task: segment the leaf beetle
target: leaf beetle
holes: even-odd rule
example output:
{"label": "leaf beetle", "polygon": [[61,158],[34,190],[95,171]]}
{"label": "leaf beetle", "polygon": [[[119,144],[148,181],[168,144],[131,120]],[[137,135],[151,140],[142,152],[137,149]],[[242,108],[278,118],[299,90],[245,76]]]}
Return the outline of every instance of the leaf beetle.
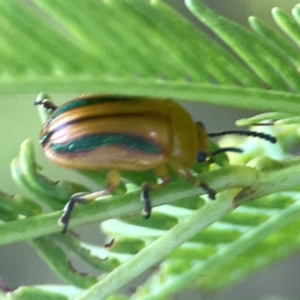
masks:
{"label": "leaf beetle", "polygon": [[273,143],[277,142],[275,138],[267,134],[251,131],[243,131],[235,130],[208,134],[201,122],[194,122],[188,112],[175,101],[168,99],[156,99],[152,98],[112,95],[85,95],[81,97],[76,98],[57,107],[46,97],[35,101],[35,105],[41,105],[51,112],[43,126],[40,135],[40,142],[45,156],[53,163],[62,167],[78,170],[107,170],[107,184],[105,189],[92,193],[80,193],[74,194],[66,205],[60,221],[63,227],[63,232],[66,232],[72,210],[76,204],[97,198],[110,193],[118,187],[121,179],[119,171],[142,171],[153,170],[158,178],[162,179],[160,183],[151,183],[145,182],[141,187],[141,200],[143,204],[142,213],[146,219],[151,215],[151,204],[149,192],[167,185],[169,181],[169,169],[204,189],[210,199],[215,199],[215,191],[194,176],[189,168],[197,161],[202,162],[222,152],[229,151],[242,152],[237,147],[222,148],[212,153],[208,152],[208,138],[228,134],[237,134],[258,137]]}

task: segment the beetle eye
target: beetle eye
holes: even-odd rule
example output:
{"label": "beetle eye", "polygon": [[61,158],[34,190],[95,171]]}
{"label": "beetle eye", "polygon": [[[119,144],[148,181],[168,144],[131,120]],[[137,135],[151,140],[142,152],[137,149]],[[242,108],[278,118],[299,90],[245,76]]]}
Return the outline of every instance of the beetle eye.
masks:
{"label": "beetle eye", "polygon": [[198,151],[197,158],[197,162],[204,162],[206,160],[207,156],[207,155],[204,151],[200,151],[199,153]]}

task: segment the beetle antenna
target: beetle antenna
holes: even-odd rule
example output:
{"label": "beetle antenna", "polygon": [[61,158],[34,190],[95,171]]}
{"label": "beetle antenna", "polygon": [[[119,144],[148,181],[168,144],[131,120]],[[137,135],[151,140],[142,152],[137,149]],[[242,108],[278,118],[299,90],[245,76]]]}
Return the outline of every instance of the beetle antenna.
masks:
{"label": "beetle antenna", "polygon": [[242,153],[243,151],[242,149],[234,147],[223,147],[225,148],[220,148],[210,154],[213,156],[215,156],[221,153],[228,152]]}
{"label": "beetle antenna", "polygon": [[265,133],[253,131],[234,130],[230,130],[228,131],[224,131],[217,133],[209,133],[208,136],[211,137],[216,137],[229,134],[233,134],[240,135],[256,137],[263,139],[272,143],[276,143],[277,141],[277,139],[275,137]]}
{"label": "beetle antenna", "polygon": [[[228,152],[242,153],[243,151],[242,149],[234,147],[223,147],[225,148],[220,148],[209,154],[209,158],[212,163],[213,161],[212,157],[217,155],[221,153]],[[206,152],[202,151],[199,151],[197,157],[197,162],[205,162],[208,156]]]}

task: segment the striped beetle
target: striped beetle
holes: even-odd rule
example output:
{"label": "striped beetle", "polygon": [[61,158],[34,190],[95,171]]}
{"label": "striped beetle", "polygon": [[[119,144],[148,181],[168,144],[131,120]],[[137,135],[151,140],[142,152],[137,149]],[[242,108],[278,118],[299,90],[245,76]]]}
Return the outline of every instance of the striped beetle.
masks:
{"label": "striped beetle", "polygon": [[105,189],[92,193],[77,193],[73,195],[65,207],[60,222],[64,227],[62,232],[66,232],[72,210],[76,204],[108,194],[118,187],[121,179],[119,172],[123,170],[140,172],[139,171],[153,170],[157,177],[161,179],[161,183],[151,183],[145,182],[141,187],[141,199],[143,203],[142,213],[146,219],[151,215],[151,203],[148,191],[158,189],[168,184],[169,180],[169,170],[173,171],[202,188],[211,199],[215,199],[215,191],[195,177],[189,169],[196,161],[202,162],[222,152],[229,151],[242,152],[237,148],[221,148],[210,154],[208,147],[208,138],[228,134],[237,134],[262,138],[273,143],[277,142],[275,138],[267,134],[251,131],[225,131],[218,133],[207,133],[202,123],[193,121],[189,113],[177,103],[171,100],[113,95],[85,95],[65,103],[58,107],[47,98],[35,101],[35,105],[41,105],[51,112],[41,131],[40,141],[44,154],[50,161],[59,166],[77,170],[108,170],[107,177],[107,185]]}

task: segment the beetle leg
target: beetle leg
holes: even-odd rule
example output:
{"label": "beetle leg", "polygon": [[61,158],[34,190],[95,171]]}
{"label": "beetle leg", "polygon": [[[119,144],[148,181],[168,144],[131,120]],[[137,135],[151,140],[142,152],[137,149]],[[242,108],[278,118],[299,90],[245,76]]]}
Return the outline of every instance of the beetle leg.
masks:
{"label": "beetle leg", "polygon": [[64,227],[63,228],[62,233],[66,233],[69,222],[70,217],[75,205],[84,201],[85,201],[85,196],[89,194],[87,193],[77,193],[72,196],[63,209],[63,213],[60,218],[58,222],[59,225]]}
{"label": "beetle leg", "polygon": [[192,174],[190,170],[186,169],[181,169],[177,171],[179,172],[178,173],[189,181],[193,182],[195,185],[196,186],[201,187],[206,193],[211,200],[215,200],[216,193],[213,189],[209,187],[209,185],[203,182]]}
{"label": "beetle leg", "polygon": [[181,176],[185,178],[189,181],[193,182],[196,186],[201,187],[206,193],[210,199],[215,200],[216,193],[213,189],[209,187],[209,185],[203,182],[201,182],[201,180],[195,177],[189,169],[183,167],[178,161],[174,160],[173,160],[169,162],[170,167]]}
{"label": "beetle leg", "polygon": [[59,220],[59,225],[62,225],[63,227],[62,233],[66,233],[71,215],[71,214],[75,206],[76,205],[83,202],[94,200],[98,198],[109,194],[118,187],[120,180],[120,176],[119,172],[112,170],[114,171],[109,171],[107,175],[107,185],[105,189],[96,192],[90,193],[83,192],[74,194],[70,199],[68,203],[64,206],[63,213]]}
{"label": "beetle leg", "polygon": [[63,213],[59,220],[59,225],[63,226],[63,228],[62,233],[66,233],[69,222],[71,215],[72,212],[75,206],[76,205],[83,202],[90,201],[105,195],[109,194],[110,190],[107,188],[104,190],[92,193],[86,193],[82,192],[74,194],[70,199],[65,206],[63,210]]}
{"label": "beetle leg", "polygon": [[[178,174],[181,174],[188,180],[192,182],[197,186],[202,188],[211,200],[215,200],[216,194],[215,190],[209,187],[209,185],[203,182],[199,179],[193,176],[193,175],[189,170],[185,169],[182,170],[185,172],[181,172]],[[184,173],[186,174],[183,174]]]}
{"label": "beetle leg", "polygon": [[151,183],[147,183],[147,182],[143,184],[141,188],[141,194],[140,199],[143,204],[142,214],[146,219],[150,217],[152,208],[151,201],[149,196],[149,192],[151,188]]}
{"label": "beetle leg", "polygon": [[208,196],[211,200],[215,200],[216,196],[216,192],[211,188],[210,188],[208,184],[204,183],[197,179],[195,181],[197,186],[201,187],[207,194]]}
{"label": "beetle leg", "polygon": [[160,183],[155,183],[157,184],[147,182],[143,183],[141,189],[141,194],[140,198],[142,203],[143,203],[142,215],[146,218],[150,218],[152,208],[151,201],[149,194],[151,190],[157,190],[165,186],[169,183],[170,179],[169,178],[169,174],[167,169],[165,166],[161,166],[155,170],[156,176],[162,180],[162,182]]}

